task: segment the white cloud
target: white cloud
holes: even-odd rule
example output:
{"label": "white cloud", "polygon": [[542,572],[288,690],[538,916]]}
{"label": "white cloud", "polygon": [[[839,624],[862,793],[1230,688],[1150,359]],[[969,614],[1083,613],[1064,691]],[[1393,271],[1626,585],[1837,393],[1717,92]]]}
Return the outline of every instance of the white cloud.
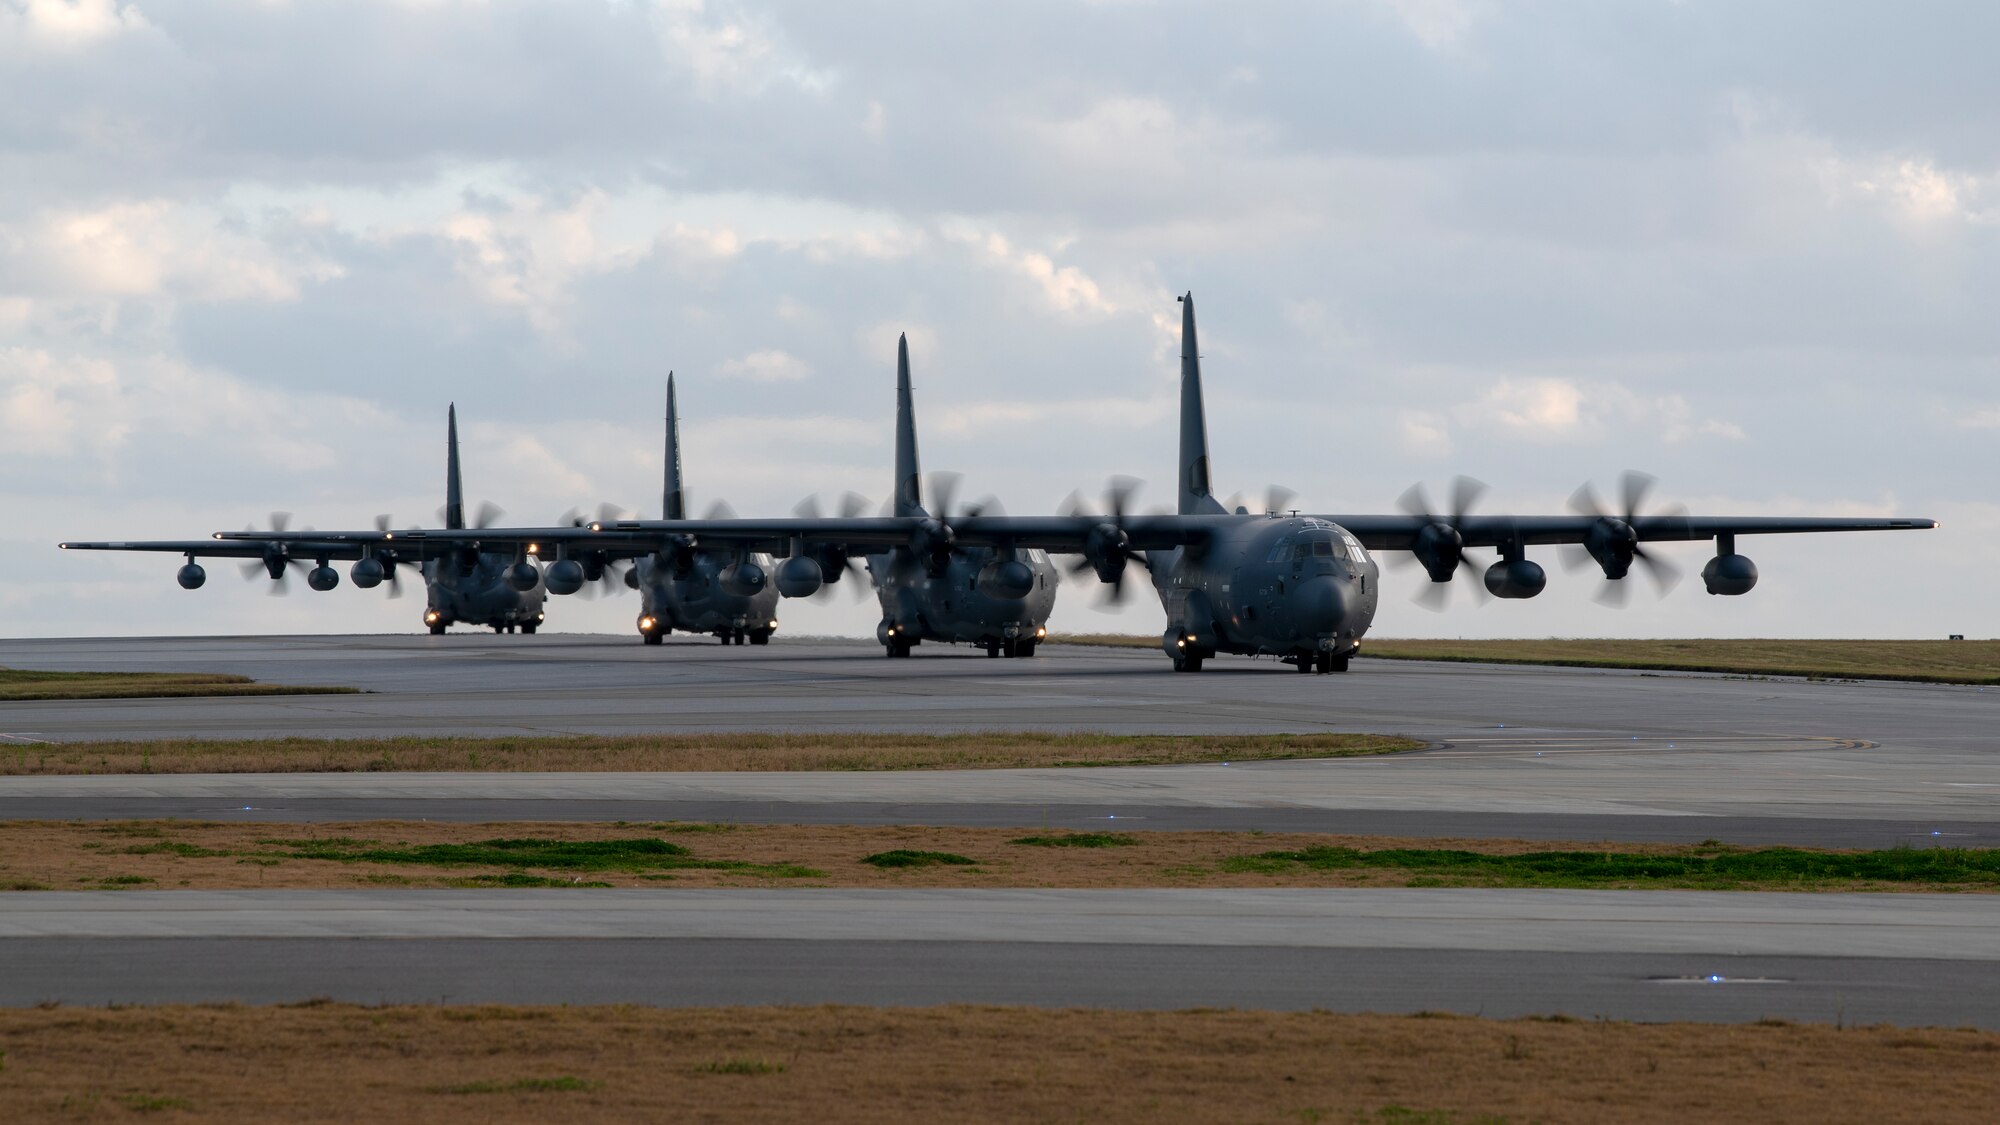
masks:
{"label": "white cloud", "polygon": [[116,203],[93,209],[43,212],[26,223],[0,227],[0,258],[24,259],[27,269],[22,287],[43,298],[150,297],[191,301],[289,301],[298,298],[302,282],[340,276],[340,266],[315,256],[285,253],[204,209],[157,199]]}
{"label": "white cloud", "polygon": [[71,49],[88,45],[111,36],[148,27],[148,23],[136,4],[117,0],[10,0],[8,11],[0,12],[0,28],[14,22],[29,42],[61,49]]}
{"label": "white cloud", "polygon": [[780,349],[762,349],[722,363],[716,370],[718,375],[760,383],[793,382],[804,379],[811,375],[812,369],[804,360]]}
{"label": "white cloud", "polygon": [[1740,441],[1747,437],[1740,425],[1723,419],[1699,418],[1683,395],[1640,395],[1621,385],[1551,377],[1521,378],[1502,378],[1475,401],[1457,409],[1454,414],[1462,424],[1478,428],[1495,429],[1528,441],[1543,443],[1576,442],[1592,443],[1650,435],[1671,446],[1704,437]]}
{"label": "white cloud", "polygon": [[1414,456],[1429,458],[1442,458],[1450,456],[1454,450],[1448,421],[1443,415],[1426,411],[1403,411],[1398,419],[1398,434],[1403,451]]}

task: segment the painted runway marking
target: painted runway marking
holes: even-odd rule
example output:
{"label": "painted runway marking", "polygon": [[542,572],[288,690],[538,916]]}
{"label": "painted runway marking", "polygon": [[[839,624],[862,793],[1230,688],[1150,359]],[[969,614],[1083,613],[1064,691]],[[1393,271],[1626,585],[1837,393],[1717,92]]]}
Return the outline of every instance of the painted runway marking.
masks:
{"label": "painted runway marking", "polygon": [[54,745],[53,740],[33,737],[24,734],[20,734],[0,732],[0,742],[28,744]]}

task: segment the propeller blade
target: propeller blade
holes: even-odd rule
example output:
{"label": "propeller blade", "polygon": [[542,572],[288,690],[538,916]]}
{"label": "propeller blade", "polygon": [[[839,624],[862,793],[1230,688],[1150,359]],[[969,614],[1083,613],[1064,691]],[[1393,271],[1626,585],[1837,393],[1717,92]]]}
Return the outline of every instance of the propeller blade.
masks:
{"label": "propeller blade", "polygon": [[928,481],[931,502],[929,508],[931,514],[940,518],[948,519],[955,515],[954,506],[955,497],[963,479],[961,474],[948,471],[939,471],[929,474]]}
{"label": "propeller blade", "polygon": [[1134,477],[1120,475],[1112,477],[1107,485],[1106,500],[1113,523],[1120,523],[1131,508],[1131,499],[1143,485],[1143,481]]}
{"label": "propeller blade", "polygon": [[1628,579],[1603,582],[1600,589],[1592,599],[1599,604],[1612,608],[1624,608],[1629,600],[1629,590],[1630,584]]}
{"label": "propeller blade", "polygon": [[1267,487],[1265,502],[1266,513],[1277,514],[1289,511],[1292,500],[1297,496],[1296,491],[1274,484]]}
{"label": "propeller blade", "polygon": [[1626,470],[1621,477],[1621,494],[1623,502],[1623,518],[1629,523],[1643,505],[1646,498],[1657,483],[1657,478],[1649,474],[1635,470]]}
{"label": "propeller blade", "polygon": [[1568,502],[1570,509],[1577,514],[1590,517],[1600,518],[1605,515],[1605,511],[1593,485],[1587,481],[1573,493]]}
{"label": "propeller blade", "polygon": [[482,501],[477,511],[472,527],[476,529],[486,529],[497,525],[505,516],[505,511],[490,501]]}
{"label": "propeller blade", "polygon": [[733,508],[726,500],[717,499],[709,505],[704,518],[710,520],[732,520],[737,518],[737,514]]}
{"label": "propeller blade", "polygon": [[581,510],[573,506],[556,519],[556,526],[573,527],[585,527],[586,520]]}
{"label": "propeller blade", "polygon": [[1662,556],[1648,551],[1642,547],[1635,548],[1634,561],[1645,568],[1649,576],[1654,582],[1661,596],[1668,594],[1681,580],[1683,576],[1682,568]]}
{"label": "propeller blade", "polygon": [[597,522],[607,524],[616,522],[624,517],[627,510],[616,504],[608,502],[602,502],[597,508]]}
{"label": "propeller blade", "polygon": [[1562,544],[1559,549],[1558,556],[1566,572],[1574,574],[1599,568],[1597,562],[1587,549],[1580,544]]}
{"label": "propeller blade", "polygon": [[793,507],[793,513],[797,518],[809,520],[817,520],[823,518],[817,494],[813,494],[803,499]]}
{"label": "propeller blade", "polygon": [[270,514],[270,529],[275,532],[286,532],[292,518],[292,514],[288,512],[275,511]]}
{"label": "propeller blade", "polygon": [[385,533],[389,532],[392,522],[392,517],[387,514],[379,514],[375,519],[374,523],[378,533]]}
{"label": "propeller blade", "polygon": [[1455,477],[1453,481],[1452,506],[1452,519],[1454,526],[1467,515],[1489,489],[1483,481],[1462,474]]}
{"label": "propeller blade", "polygon": [[852,519],[861,516],[872,506],[870,501],[865,497],[857,493],[850,491],[843,494],[839,510],[842,518]]}
{"label": "propeller blade", "polygon": [[1398,499],[1397,505],[1405,514],[1422,519],[1430,519],[1437,510],[1431,501],[1425,485],[1421,482],[1417,482],[1404,491]]}

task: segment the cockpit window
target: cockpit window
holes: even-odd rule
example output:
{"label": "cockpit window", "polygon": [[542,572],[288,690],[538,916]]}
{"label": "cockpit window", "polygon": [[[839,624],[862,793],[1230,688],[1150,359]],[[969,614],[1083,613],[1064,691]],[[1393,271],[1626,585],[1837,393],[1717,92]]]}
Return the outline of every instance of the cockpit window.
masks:
{"label": "cockpit window", "polygon": [[1335,553],[1333,543],[1326,541],[1321,541],[1312,544],[1313,554],[1317,556],[1331,556]]}

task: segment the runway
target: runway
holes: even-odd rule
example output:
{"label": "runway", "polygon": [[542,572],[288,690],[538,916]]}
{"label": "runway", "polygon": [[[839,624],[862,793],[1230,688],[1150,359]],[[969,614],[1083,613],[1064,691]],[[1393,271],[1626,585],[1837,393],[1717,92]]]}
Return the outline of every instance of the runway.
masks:
{"label": "runway", "polygon": [[0,1003],[283,1002],[319,995],[364,1002],[921,1003],[972,1002],[1160,1008],[1213,1005],[1354,1010],[1450,1010],[1504,1016],[1555,1012],[1632,1020],[1786,1018],[2000,1026],[2000,900],[1989,896],[1764,894],[1671,892],[1362,890],[977,891],[699,890],[671,892],[594,891],[26,893],[10,896],[0,932],[10,972],[0,979]]}
{"label": "runway", "polygon": [[[59,670],[230,670],[280,682],[353,684],[363,696],[0,705],[0,753],[33,754],[36,742],[100,738],[606,733],[645,731],[1075,729],[1183,733],[1342,730],[1411,734],[1431,748],[1383,758],[1139,768],[856,773],[175,775],[0,778],[0,818],[664,820],[1250,829],[1428,836],[1688,840],[1864,846],[2000,846],[1998,693],[1968,688],[1361,661],[1349,676],[1305,677],[1265,661],[1218,661],[1200,676],[1172,676],[1156,652],[1051,647],[1029,662],[942,649],[892,663],[861,642],[643,646],[626,638],[446,636],[0,641],[0,663]],[[1461,890],[1084,892],[735,890],[371,892],[9,892],[0,925],[0,1004],[291,1000],[714,1003],[1012,1003],[1166,1008],[1209,1005],[1723,1020],[1759,1018],[2000,1025],[2000,896],[1794,895]]]}
{"label": "runway", "polygon": [[1049,646],[1033,661],[995,660],[949,647],[890,662],[865,642],[775,642],[763,648],[681,642],[650,649],[629,638],[457,636],[0,641],[0,663],[51,669],[226,670],[283,682],[353,684],[372,695],[5,704],[5,738],[30,748],[32,739],[570,733],[752,729],[890,730],[1059,729],[1192,733],[1340,730],[1409,734],[1436,749],[1392,758],[1135,769],[803,774],[363,775],[0,779],[0,818],[172,816],[293,821],[421,816],[466,820],[653,819],[790,822],[1101,825],[1114,817],[1135,827],[1810,844],[1860,846],[2000,844],[2000,756],[1991,751],[2000,721],[2000,690],[1889,683],[1825,683],[1567,669],[1360,661],[1348,676],[1300,676],[1268,661],[1219,660],[1200,676],[1173,676],[1155,652]]}

